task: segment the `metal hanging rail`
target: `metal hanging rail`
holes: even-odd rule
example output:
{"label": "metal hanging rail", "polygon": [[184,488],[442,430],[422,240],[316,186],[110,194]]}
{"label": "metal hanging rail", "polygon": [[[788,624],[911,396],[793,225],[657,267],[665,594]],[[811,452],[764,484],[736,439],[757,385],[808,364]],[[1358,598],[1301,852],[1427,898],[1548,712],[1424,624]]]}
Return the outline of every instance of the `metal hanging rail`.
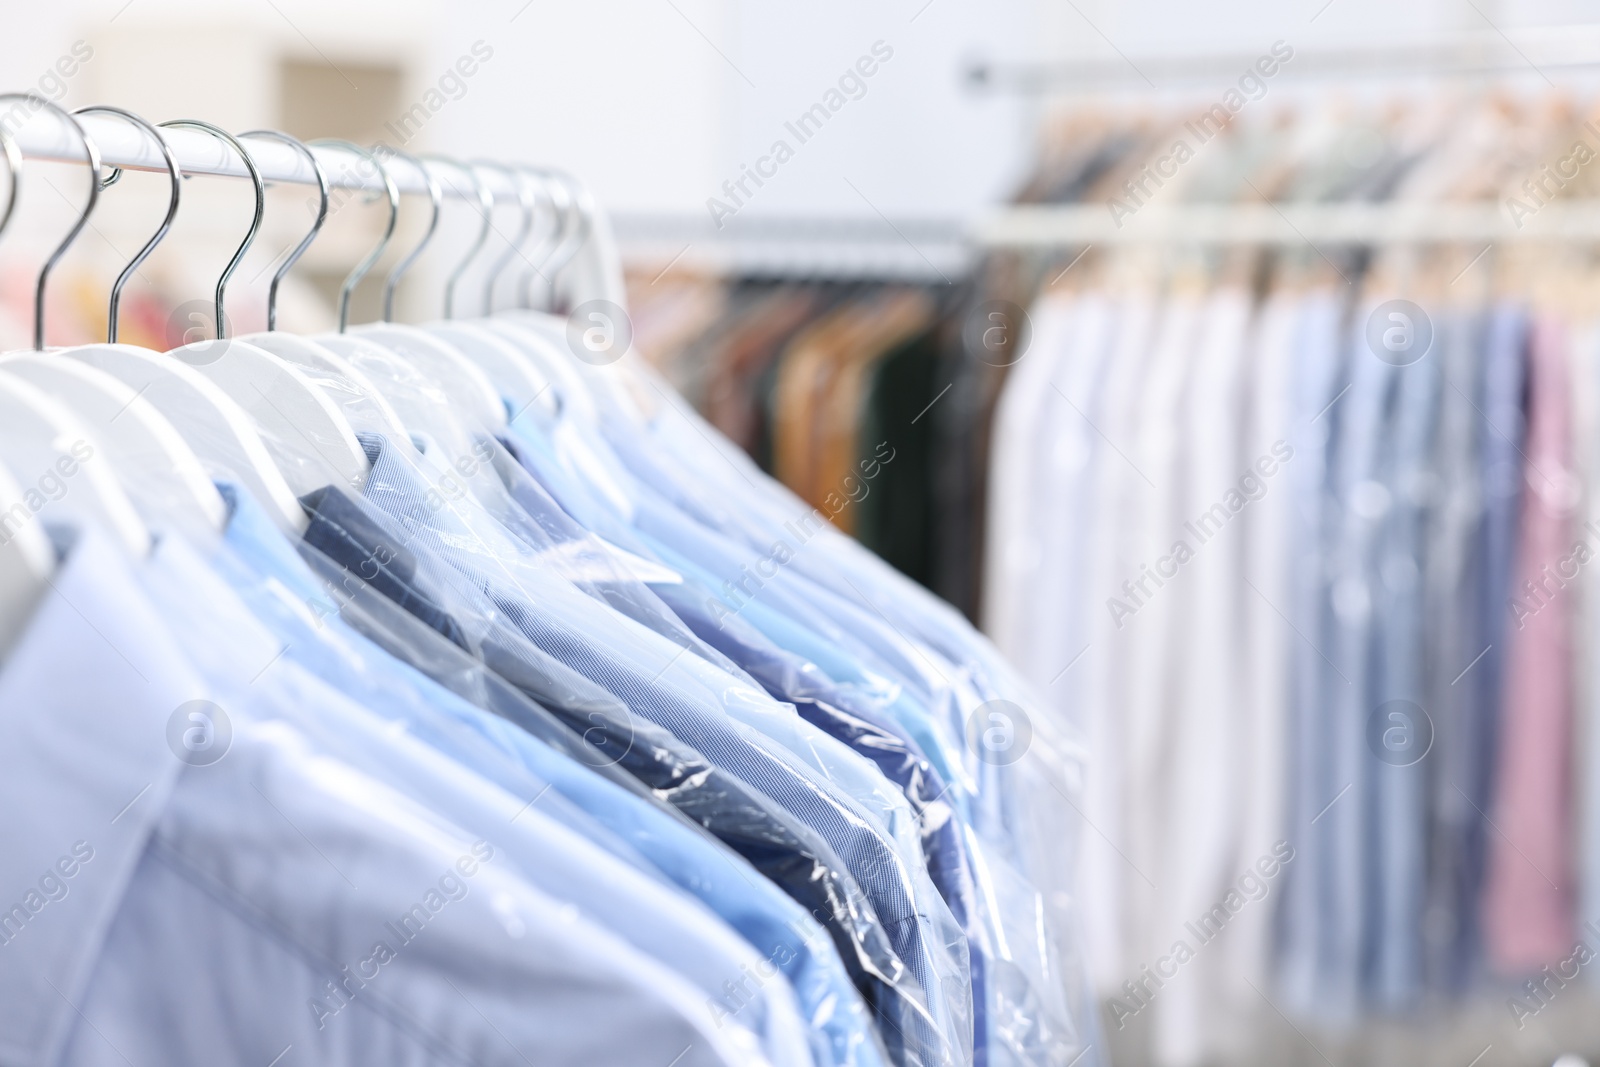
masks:
{"label": "metal hanging rail", "polygon": [[[1496,31],[1465,33],[1430,42],[1345,48],[1296,47],[1293,60],[1282,64],[1273,81],[1303,81],[1360,79],[1457,78],[1468,79],[1515,76],[1548,77],[1577,73],[1592,74],[1600,70],[1595,48],[1600,45],[1600,23],[1516,28],[1516,43]],[[1013,62],[984,59],[971,60],[961,68],[961,79],[970,91],[1029,95],[1083,93],[1115,89],[1163,90],[1231,83],[1257,60],[1257,54],[1232,55],[1142,55],[1050,62]]]}
{"label": "metal hanging rail", "polygon": [[1600,243],[1600,200],[1553,201],[1514,222],[1505,206],[1488,203],[1458,204],[1362,203],[1328,204],[1149,205],[1117,218],[1106,204],[1014,205],[981,218],[971,230],[972,241],[985,248],[1039,251],[1097,245],[1185,244],[1214,245],[1362,245],[1524,241]]}
{"label": "metal hanging rail", "polygon": [[[0,107],[0,118],[16,137],[24,159],[84,162],[81,142],[69,126],[45,108],[28,115],[25,102],[11,102]],[[160,150],[143,131],[125,120],[109,115],[88,114],[77,118],[100,152],[104,166],[165,173],[166,163]],[[250,178],[244,164],[225,142],[205,132],[180,128],[162,130],[184,174]],[[248,149],[266,182],[316,185],[316,176],[309,162],[289,145],[262,139],[250,139]],[[316,146],[312,148],[325,170],[331,188],[383,193],[382,176],[360,156],[338,147]],[[453,165],[427,160],[425,164],[448,196],[476,201],[476,193]],[[518,192],[510,175],[494,168],[480,168],[479,177],[498,202],[515,201]],[[427,195],[427,185],[414,168],[401,164],[390,169],[401,193]]]}
{"label": "metal hanging rail", "polygon": [[[622,273],[607,214],[584,193],[581,207],[586,221],[583,241],[562,272],[563,285],[572,292],[602,297],[620,305],[626,302]],[[13,135],[24,159],[85,163],[82,142],[70,125],[49,109],[16,97],[0,102],[0,124]],[[101,156],[102,168],[167,173],[166,158],[148,134],[126,120],[112,115],[88,114],[75,116]],[[228,144],[206,132],[185,128],[166,128],[161,131],[185,176],[210,175],[249,179],[249,170]],[[429,158],[421,162],[446,197],[479,204],[479,186],[498,204],[517,204],[524,192],[510,167],[473,166],[478,186],[467,180],[457,163]],[[330,189],[383,195],[385,188],[382,172],[361,155],[334,145],[308,146],[323,167]],[[292,146],[270,139],[250,138],[247,149],[265,182],[316,186],[317,178],[311,163]],[[428,195],[428,183],[417,169],[397,159],[402,164],[386,168],[401,194]],[[568,186],[575,193],[582,186]]]}

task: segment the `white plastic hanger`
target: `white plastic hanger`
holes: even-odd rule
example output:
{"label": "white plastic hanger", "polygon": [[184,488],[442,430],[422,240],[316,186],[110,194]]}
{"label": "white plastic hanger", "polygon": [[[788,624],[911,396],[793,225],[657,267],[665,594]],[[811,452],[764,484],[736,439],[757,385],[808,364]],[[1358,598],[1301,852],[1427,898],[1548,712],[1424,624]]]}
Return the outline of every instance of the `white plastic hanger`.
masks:
{"label": "white plastic hanger", "polygon": [[[553,242],[547,252],[537,261],[530,260],[521,285],[521,309],[507,313],[515,319],[536,323],[550,328],[558,340],[564,329],[565,319],[554,312],[558,293],[557,280],[562,272],[582,248],[590,233],[590,221],[584,210],[582,195],[575,193],[564,175],[551,171],[535,172],[543,179],[545,187],[550,194],[559,224],[553,235]],[[534,297],[534,288],[539,279],[544,282],[546,300],[541,300]]]}
{"label": "white plastic hanger", "polygon": [[[509,405],[514,418],[530,412],[536,417],[552,417],[556,411],[556,399],[549,379],[517,346],[480,322],[454,319],[454,285],[486,240],[494,203],[492,195],[473,168],[452,163],[469,176],[474,184],[483,220],[478,236],[466,257],[451,274],[447,289],[445,319],[423,325],[424,329],[452,345],[484,372],[497,392]],[[490,270],[485,286],[484,311],[491,309],[494,283],[531,232],[535,219],[535,201],[517,172],[508,167],[503,168],[518,186],[524,224],[507,250]],[[484,162],[478,166],[500,166]]]}
{"label": "white plastic hanger", "polygon": [[577,199],[558,175],[538,174],[551,199],[557,223],[547,241],[543,240],[528,261],[528,268],[519,287],[523,306],[500,312],[481,321],[482,325],[515,344],[546,379],[558,385],[574,373],[566,335],[567,322],[565,318],[537,308],[534,295],[535,281],[542,278],[552,300],[556,291],[556,277],[584,243],[586,226]]}
{"label": "white plastic hanger", "polygon": [[28,517],[59,518],[106,529],[135,557],[142,557],[151,549],[151,535],[113,473],[110,462],[92,434],[69,410],[29,383],[8,375],[0,375],[0,462],[22,479],[20,500],[8,505],[7,516],[26,510]]}
{"label": "white plastic hanger", "polygon": [[325,172],[315,153],[299,140],[279,131],[263,129],[241,133],[240,138],[258,137],[274,139],[290,146],[306,157],[316,176],[319,194],[319,207],[311,229],[278,267],[269,285],[267,311],[267,332],[243,336],[241,340],[270,352],[297,368],[322,392],[336,403],[354,429],[379,432],[404,438],[407,432],[393,408],[373,384],[349,362],[323,345],[302,336],[278,331],[276,325],[276,302],[280,283],[318,235],[327,217],[329,202],[328,185]]}
{"label": "white plastic hanger", "polygon": [[[45,358],[72,360],[104,371],[130,387],[159,411],[185,440],[211,476],[236,479],[252,491],[285,530],[296,531],[305,528],[305,516],[246,414],[215,386],[187,365],[135,346],[111,343],[53,351]],[[44,305],[49,272],[88,221],[102,187],[99,156],[75,117],[52,105],[46,104],[78,133],[90,158],[91,188],[87,204],[70,232],[42,267],[36,283],[34,345],[36,352],[44,352]],[[158,132],[137,116],[118,111],[152,135],[165,153],[174,190],[167,215],[161,227],[114,283],[108,333],[114,339],[118,321],[118,300],[122,285],[167,232],[176,209],[179,182],[177,164]],[[91,395],[81,399],[84,404],[95,403]]]}
{"label": "white plastic hanger", "polygon": [[227,519],[227,506],[196,455],[173,426],[150,402],[119,380],[85,364],[40,353],[22,353],[0,358],[0,376],[11,376],[26,381],[62,404],[89,429],[103,447],[123,486],[148,525],[158,529],[169,524],[191,537],[222,531]]}
{"label": "white plastic hanger", "polygon": [[[617,359],[600,365],[576,357],[571,323],[564,316],[526,308],[505,312],[490,320],[503,335],[517,339],[531,360],[556,382],[564,376],[570,381],[580,382],[595,399],[635,420],[648,420],[663,399],[645,376],[633,372],[637,363],[629,347]],[[527,279],[530,284],[535,274],[544,277],[552,300],[556,296],[561,275],[590,240],[598,238],[593,218],[593,198],[586,189],[568,176],[550,172],[543,175],[549,188],[561,193],[565,219],[572,222],[560,231],[556,244],[542,270],[536,263]],[[614,312],[604,308],[587,308],[581,327],[602,326],[614,331],[631,327],[605,320]],[[524,300],[532,300],[531,284],[524,291]]]}
{"label": "white plastic hanger", "polygon": [[[419,163],[392,150],[385,150],[384,155],[404,158],[422,174],[430,198],[431,212],[430,222],[421,240],[391,271],[385,283],[382,322],[355,327],[356,334],[373,340],[393,350],[438,381],[468,425],[484,426],[494,432],[504,428],[506,415],[500,395],[486,375],[462,352],[447,341],[419,328],[393,323],[393,300],[402,275],[418,257],[436,232],[442,198],[440,188],[430,172]],[[391,184],[386,163],[378,154],[372,157]]]}
{"label": "white plastic hanger", "polygon": [[[60,403],[89,428],[105,451],[123,486],[146,522],[159,528],[171,524],[192,536],[214,533],[222,528],[226,515],[226,505],[195,456],[172,426],[146,401],[116,379],[78,363],[35,353],[22,353],[0,360],[0,370],[31,384]],[[157,234],[125,268],[112,288],[107,320],[116,323],[122,286],[169,228],[176,201],[175,189],[167,216]],[[115,108],[89,108],[81,110],[123,113]],[[120,172],[102,182],[105,187],[115,182]],[[125,116],[146,127],[137,116]]]}
{"label": "white plastic hanger", "polygon": [[[506,426],[505,409],[489,380],[467,359],[444,342],[417,329],[389,324],[373,324],[352,335],[356,340],[373,343],[401,357],[436,383],[466,425],[477,425],[496,431]],[[379,170],[386,188],[390,211],[386,229],[377,246],[346,278],[340,290],[339,333],[315,338],[349,359],[361,351],[345,343],[351,295],[364,276],[378,260],[392,238],[398,217],[400,193],[390,173],[372,152],[346,141],[327,140],[312,143],[339,147],[363,156]],[[367,375],[381,389],[385,389],[381,366],[374,366]]]}
{"label": "white plastic hanger", "polygon": [[168,120],[159,126],[199,129],[227,142],[240,156],[250,174],[255,193],[255,212],[247,234],[220,276],[215,292],[216,340],[196,342],[172,350],[167,354],[193,367],[218,386],[251,416],[293,491],[304,494],[333,482],[359,488],[370,473],[367,458],[346,418],[333,401],[295,367],[266,350],[242,341],[228,339],[224,305],[226,284],[258,233],[264,213],[264,182],[252,158],[239,140],[219,127],[197,120]]}
{"label": "white plastic hanger", "polygon": [[[38,524],[27,520],[17,527],[6,519],[15,503],[22,501],[22,489],[5,465],[0,462],[0,663],[4,660],[27,627],[39,602],[49,588],[55,562],[55,556],[48,539]],[[4,158],[9,177],[9,188],[4,213],[0,215],[0,233],[4,230],[16,206],[22,161],[20,151],[12,134],[0,124],[0,153]],[[86,148],[94,171],[98,170],[94,153],[86,142]]]}
{"label": "white plastic hanger", "polygon": [[[55,568],[55,554],[40,524],[28,520],[18,527],[7,521],[0,529],[0,663],[4,660],[26,629],[37,606],[51,586],[51,577]],[[24,499],[22,488],[4,463],[0,461],[0,509],[1,517]]]}

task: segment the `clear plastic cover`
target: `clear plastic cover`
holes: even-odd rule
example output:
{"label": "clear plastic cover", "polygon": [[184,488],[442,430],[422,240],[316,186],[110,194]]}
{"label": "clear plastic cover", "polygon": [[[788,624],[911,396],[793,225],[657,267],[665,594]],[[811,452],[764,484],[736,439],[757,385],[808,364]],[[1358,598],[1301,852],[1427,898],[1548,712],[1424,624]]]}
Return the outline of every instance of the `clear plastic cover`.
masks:
{"label": "clear plastic cover", "polygon": [[[551,715],[593,750],[583,759],[590,765],[622,767],[665,801],[718,837],[778,884],[827,929],[855,982],[885,1025],[885,1040],[893,1047],[904,1042],[902,1062],[936,1064],[942,1046],[922,987],[902,961],[851,868],[818,836],[768,799],[534,644],[483,591],[444,564],[430,566],[405,546],[413,538],[366,502],[333,489],[311,503],[316,513],[303,551],[330,584],[342,604],[341,614],[385,647],[479,705],[533,729]],[[372,626],[389,601],[390,626]],[[419,636],[430,655],[413,662]],[[393,604],[403,608],[411,622],[392,619]],[[395,630],[410,629],[409,640],[396,640]]]}
{"label": "clear plastic cover", "polygon": [[[769,479],[664,387],[655,387],[663,401],[645,425],[609,390],[594,390],[587,409],[596,413],[595,433],[603,433],[644,483],[673,494],[673,502],[705,524],[762,551],[794,531],[796,522],[807,524],[806,544],[757,594],[776,602],[792,574],[814,584],[811,590],[794,581],[795,597],[821,602],[814,588],[823,588],[857,612],[827,612],[836,627],[806,616],[828,638],[868,652],[881,670],[910,688],[930,721],[908,724],[951,771],[953,787],[971,795],[973,844],[986,850],[979,876],[988,935],[982,949],[994,973],[983,976],[990,1050],[1029,1063],[1071,1058],[1094,1044],[1092,1012],[1077,927],[1072,866],[1084,754],[1081,744],[1048,716],[989,643],[951,609],[823,522],[811,529],[815,512]],[[969,716],[996,699],[1017,708],[1032,732],[1021,759],[1004,765],[983,759],[967,739]],[[1018,915],[1030,914],[1037,920],[1008,931]],[[801,614],[792,599],[783,606]],[[693,470],[694,480],[676,475]]]}
{"label": "clear plastic cover", "polygon": [[[305,553],[354,627],[451,690],[617,780],[619,769],[746,858],[821,921],[874,1012],[896,1062],[917,1066],[971,1061],[977,994],[981,1045],[993,1062],[1064,1063],[1094,1042],[1073,911],[1072,848],[1083,750],[1043,713],[989,644],[949,608],[877,560],[764,475],[645,371],[630,364],[550,374],[562,394],[560,411],[535,442],[587,498],[583,506],[514,457],[482,427],[462,426],[437,383],[370,338],[324,339],[365,381],[325,368],[315,378],[362,430],[399,419],[409,439],[363,435],[368,457],[384,468],[355,495],[334,479],[304,500],[314,517]],[[1030,720],[1033,741],[1019,761],[1002,767],[981,759],[968,742],[968,717],[988,701],[1009,700]],[[796,530],[806,531],[800,549],[749,595],[730,591]],[[867,734],[881,740],[887,758],[867,760],[847,746]],[[661,398],[650,410],[626,400],[629,379]],[[503,335],[529,341],[525,328],[496,322]]]}

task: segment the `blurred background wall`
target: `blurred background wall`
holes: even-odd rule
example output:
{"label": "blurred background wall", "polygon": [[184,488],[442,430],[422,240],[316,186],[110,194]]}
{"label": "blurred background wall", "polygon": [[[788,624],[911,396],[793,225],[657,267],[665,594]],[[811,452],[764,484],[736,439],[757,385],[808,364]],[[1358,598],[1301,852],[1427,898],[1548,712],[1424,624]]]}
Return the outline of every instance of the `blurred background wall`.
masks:
{"label": "blurred background wall", "polygon": [[[714,199],[734,208],[741,225],[767,217],[892,222],[909,233],[957,231],[974,213],[1010,194],[1030,169],[1042,117],[1061,95],[1021,90],[1009,71],[1096,70],[1112,75],[1089,85],[1057,85],[1081,95],[1182,96],[1215,87],[1168,76],[1183,57],[1253,55],[1280,38],[1305,54],[1419,45],[1471,36],[1521,38],[1587,17],[1579,0],[1331,0],[1245,0],[1177,5],[1151,0],[907,0],[863,5],[836,0],[784,5],[714,0],[612,0],[579,4],[518,0],[477,3],[275,0],[69,0],[7,6],[0,58],[7,87],[39,89],[71,106],[110,101],[152,118],[201,117],[235,130],[269,125],[303,137],[336,136],[470,158],[489,156],[562,165],[589,180],[637,260],[664,261],[716,228]],[[334,222],[285,296],[286,325],[310,325],[381,220],[373,208]],[[109,271],[159,216],[163,178],[137,175],[96,216],[97,236],[72,254]],[[12,292],[43,244],[71,215],[65,197],[41,192],[0,255]],[[248,189],[194,193],[175,237],[216,242],[221,258]],[[287,191],[276,198],[256,267],[243,273],[236,294],[242,309],[258,305],[264,267],[310,216],[302,199],[287,207]],[[888,56],[827,124],[802,144],[785,130],[876,49]],[[403,318],[435,312],[420,303],[471,227],[451,211],[437,254],[427,257],[406,293]],[[736,205],[728,189],[780,139],[794,142],[795,155]],[[194,257],[175,253],[153,259],[148,276],[182,271]],[[91,55],[67,78],[50,74],[76,43]],[[10,342],[16,323],[0,321]]]}

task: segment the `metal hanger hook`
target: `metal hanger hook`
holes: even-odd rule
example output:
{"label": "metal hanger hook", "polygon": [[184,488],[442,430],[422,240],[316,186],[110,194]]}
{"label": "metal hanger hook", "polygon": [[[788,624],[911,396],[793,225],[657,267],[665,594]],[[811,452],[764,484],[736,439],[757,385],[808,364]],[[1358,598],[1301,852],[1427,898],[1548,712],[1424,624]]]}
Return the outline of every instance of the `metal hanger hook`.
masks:
{"label": "metal hanger hook", "polygon": [[387,176],[387,169],[382,160],[382,156],[391,156],[402,160],[418,171],[423,177],[430,200],[431,214],[427,229],[415,247],[392,268],[385,282],[383,294],[383,321],[393,322],[393,305],[396,291],[403,275],[413,264],[432,240],[440,220],[443,196],[439,183],[421,160],[380,144],[374,147],[374,157]]}
{"label": "metal hanger hook", "polygon": [[389,219],[383,235],[376,246],[346,277],[340,289],[338,333],[347,332],[350,300],[357,286],[382,256],[394,234],[398,217],[400,193],[392,178],[373,153],[348,140],[336,139],[320,139],[309,143],[315,147],[336,147],[357,155],[373,165],[383,184],[389,205]]}
{"label": "metal hanger hook", "polygon": [[[44,321],[45,295],[48,276],[87,223],[98,201],[102,177],[102,170],[99,151],[76,117],[58,105],[33,92],[0,94],[0,102],[11,100],[25,101],[35,112],[41,108],[47,109],[64,121],[81,141],[90,170],[90,185],[88,198],[82,211],[72,227],[40,268],[35,285],[33,349],[41,352],[44,347]],[[11,198],[14,205],[16,194],[16,186],[14,182]],[[19,165],[13,173],[16,178],[20,178],[20,157]]]}
{"label": "metal hanger hook", "polygon": [[[112,286],[108,306],[107,343],[116,343],[119,329],[121,293],[128,281],[169,232],[179,208],[182,173],[175,155],[157,127],[135,113],[113,106],[98,105],[76,109],[75,115],[98,113],[114,114],[139,127],[155,140],[165,159],[170,185],[170,192],[167,212],[158,229],[119,274]],[[109,188],[121,178],[122,168],[112,168],[101,182],[101,189]]]}
{"label": "metal hanger hook", "polygon": [[329,188],[325,172],[316,156],[305,143],[283,132],[270,129],[258,129],[239,134],[240,138],[258,137],[277,140],[292,147],[308,160],[316,177],[319,194],[319,208],[312,227],[285,259],[274,274],[269,287],[267,309],[267,332],[276,331],[276,304],[280,283],[317,237],[329,213]]}
{"label": "metal hanger hook", "polygon": [[258,234],[264,215],[264,181],[253,159],[243,145],[234,135],[219,127],[200,120],[180,119],[164,121],[158,124],[161,128],[189,128],[209,133],[228,143],[239,155],[249,173],[254,188],[255,206],[251,225],[242,242],[222,272],[215,290],[216,335],[218,340],[226,339],[226,324],[224,308],[226,287],[231,277]]}
{"label": "metal hanger hook", "polygon": [[561,273],[567,268],[589,239],[592,229],[593,197],[585,185],[570,175],[553,170],[549,175],[555,183],[566,190],[570,198],[569,214],[576,220],[568,236],[575,235],[575,239],[563,242],[551,253],[548,275],[552,309],[557,295],[557,282]]}
{"label": "metal hanger hook", "polygon": [[554,272],[546,273],[545,268],[565,243],[575,227],[574,200],[571,191],[558,175],[548,170],[528,168],[530,172],[537,175],[546,189],[555,217],[556,225],[553,231],[541,244],[542,254],[537,261],[531,261],[522,281],[522,306],[529,308],[537,306],[534,296],[535,278],[542,279],[553,295],[554,291]]}
{"label": "metal hanger hook", "polygon": [[0,124],[0,153],[4,154],[5,164],[9,179],[8,193],[4,211],[0,215],[0,235],[3,233],[11,218],[17,202],[22,168],[22,157],[19,145],[13,135],[4,126]]}
{"label": "metal hanger hook", "polygon": [[508,247],[490,266],[484,283],[482,313],[486,316],[492,312],[494,284],[513,258],[521,255],[521,248],[533,228],[535,213],[535,201],[520,171],[516,168],[493,161],[481,160],[474,162],[473,166],[496,170],[508,176],[515,190],[522,215],[522,220],[516,237],[508,242]]}
{"label": "metal hanger hook", "polygon": [[457,284],[486,242],[491,227],[494,198],[476,168],[447,157],[435,154],[421,158],[446,164],[466,174],[472,183],[481,218],[481,223],[478,234],[464,257],[447,278],[445,289],[444,319],[454,319],[455,295]]}

